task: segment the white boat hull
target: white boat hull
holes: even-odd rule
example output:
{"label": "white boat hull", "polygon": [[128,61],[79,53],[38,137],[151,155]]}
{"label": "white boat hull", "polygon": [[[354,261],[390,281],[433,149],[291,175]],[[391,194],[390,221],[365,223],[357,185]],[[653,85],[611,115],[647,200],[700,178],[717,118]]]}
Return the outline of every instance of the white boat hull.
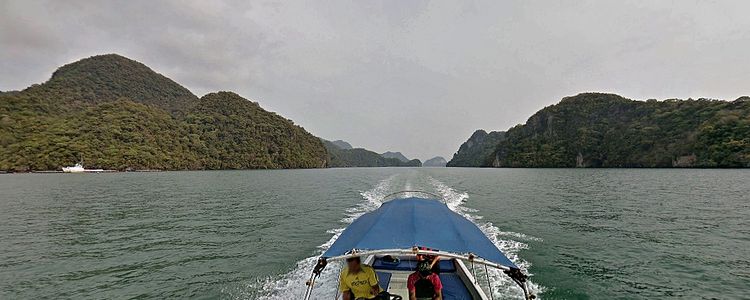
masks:
{"label": "white boat hull", "polygon": [[73,167],[63,167],[62,170],[65,173],[84,173],[85,171],[86,170],[82,167],[79,167],[75,166]]}

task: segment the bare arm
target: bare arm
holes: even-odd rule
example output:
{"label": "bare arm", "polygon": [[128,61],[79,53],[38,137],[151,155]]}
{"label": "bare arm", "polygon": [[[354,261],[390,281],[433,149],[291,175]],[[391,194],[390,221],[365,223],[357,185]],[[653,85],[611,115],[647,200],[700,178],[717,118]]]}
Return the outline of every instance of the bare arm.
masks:
{"label": "bare arm", "polygon": [[342,292],[343,295],[342,299],[345,300],[353,300],[350,298],[350,294],[349,291],[344,291],[346,292]]}
{"label": "bare arm", "polygon": [[409,300],[416,300],[416,292],[414,291],[409,291]]}
{"label": "bare arm", "polygon": [[371,286],[371,294],[374,295],[378,295],[380,292],[380,288],[378,284]]}
{"label": "bare arm", "polygon": [[432,269],[439,260],[439,256],[435,256],[430,265],[430,266]]}
{"label": "bare arm", "polygon": [[434,299],[435,300],[441,300],[443,299],[442,294],[442,290],[438,290],[436,293],[436,295]]}

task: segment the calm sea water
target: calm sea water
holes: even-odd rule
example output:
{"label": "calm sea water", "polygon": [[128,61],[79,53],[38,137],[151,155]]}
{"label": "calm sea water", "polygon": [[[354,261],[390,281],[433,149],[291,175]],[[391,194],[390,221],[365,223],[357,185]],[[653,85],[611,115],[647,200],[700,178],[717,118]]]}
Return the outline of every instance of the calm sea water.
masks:
{"label": "calm sea water", "polygon": [[[544,299],[747,299],[750,292],[750,170],[652,170],[379,168],[369,169],[286,170],[42,175],[38,174],[0,175],[0,299],[152,299],[175,298],[219,299],[299,299],[314,259],[352,219],[379,206],[384,196],[394,191],[419,189],[437,193],[452,208],[475,221],[486,234],[520,266],[530,272],[533,289]],[[492,288],[500,299],[517,299],[519,290],[494,272]],[[332,266],[316,289],[318,299],[326,299],[334,292],[336,267]]]}

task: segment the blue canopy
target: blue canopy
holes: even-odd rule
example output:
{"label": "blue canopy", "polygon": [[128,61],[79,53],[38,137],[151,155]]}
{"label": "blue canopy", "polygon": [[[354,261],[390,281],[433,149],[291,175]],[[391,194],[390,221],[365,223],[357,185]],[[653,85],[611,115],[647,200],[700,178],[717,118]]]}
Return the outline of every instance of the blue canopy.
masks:
{"label": "blue canopy", "polygon": [[412,197],[392,200],[383,204],[377,210],[364,214],[347,227],[344,231],[328,250],[322,255],[326,258],[343,255],[354,249],[359,251],[393,249],[408,249],[415,246],[424,247],[457,254],[466,254],[471,253],[483,259],[514,269],[518,269],[484,234],[475,224],[450,209],[443,203],[437,200]]}

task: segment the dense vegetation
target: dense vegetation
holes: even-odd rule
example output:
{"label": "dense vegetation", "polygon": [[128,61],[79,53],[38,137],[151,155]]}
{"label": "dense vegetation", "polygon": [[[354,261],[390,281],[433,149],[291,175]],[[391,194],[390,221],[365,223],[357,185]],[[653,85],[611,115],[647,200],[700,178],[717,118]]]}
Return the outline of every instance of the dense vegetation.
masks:
{"label": "dense vegetation", "polygon": [[448,167],[481,167],[486,165],[486,158],[493,154],[496,148],[497,144],[505,138],[505,132],[499,132],[495,131],[488,133],[481,129],[474,132],[468,140],[460,146],[459,150],[447,164]]}
{"label": "dense vegetation", "polygon": [[55,170],[84,158],[87,167],[124,170],[129,169],[221,169],[326,167],[327,152],[319,140],[291,121],[263,109],[257,104],[229,92],[212,93],[199,99],[185,88],[139,63],[118,55],[103,55],[89,58],[62,67],[55,72],[50,80],[20,92],[0,93],[0,170],[18,171],[41,170]]}
{"label": "dense vegetation", "polygon": [[170,79],[155,72],[143,64],[118,55],[111,54],[91,57],[60,67],[46,83],[33,85],[17,95],[22,98],[30,104],[38,104],[41,112],[65,112],[80,109],[85,109],[89,105],[126,99],[159,108],[169,112],[189,109],[194,105],[198,98],[188,90]]}
{"label": "dense vegetation", "polygon": [[447,162],[443,157],[439,156],[426,160],[423,164],[424,167],[445,167],[447,163]]}
{"label": "dense vegetation", "polygon": [[353,149],[352,145],[345,141],[341,140],[337,140],[333,141],[330,141],[339,148],[344,149]]}
{"label": "dense vegetation", "polygon": [[330,167],[420,167],[422,164],[420,160],[416,159],[404,162],[396,158],[387,158],[375,152],[360,148],[347,149],[341,148],[332,142],[323,140],[327,151],[329,155],[328,161]]}
{"label": "dense vegetation", "polygon": [[482,166],[507,167],[750,167],[750,98],[743,97],[734,101],[724,101],[704,99],[694,100],[636,101],[610,94],[587,93],[563,99],[559,104],[547,107],[534,114],[525,124],[514,127],[507,131],[505,139],[496,144],[495,151],[489,155],[477,158],[483,161]]}
{"label": "dense vegetation", "polygon": [[402,162],[407,162],[410,160],[400,152],[394,152],[388,151],[380,154],[384,157],[387,158],[395,158],[401,161]]}

